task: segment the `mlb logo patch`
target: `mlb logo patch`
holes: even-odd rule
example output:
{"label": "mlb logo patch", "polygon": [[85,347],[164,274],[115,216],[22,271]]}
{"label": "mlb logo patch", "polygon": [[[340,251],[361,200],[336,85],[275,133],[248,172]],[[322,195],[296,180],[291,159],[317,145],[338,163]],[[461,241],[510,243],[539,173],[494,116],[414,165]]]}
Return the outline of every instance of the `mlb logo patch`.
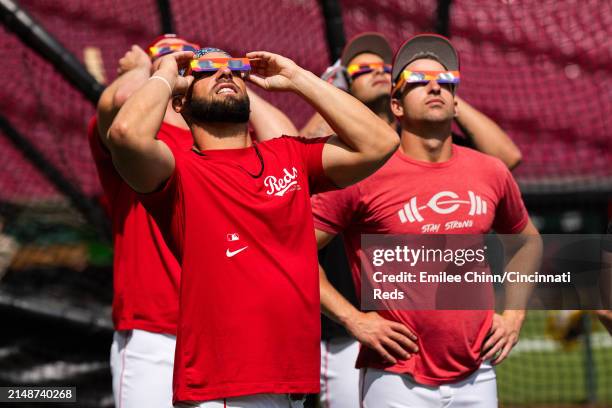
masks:
{"label": "mlb logo patch", "polygon": [[227,241],[230,242],[238,241],[239,239],[239,237],[238,233],[229,233],[231,234],[227,234]]}

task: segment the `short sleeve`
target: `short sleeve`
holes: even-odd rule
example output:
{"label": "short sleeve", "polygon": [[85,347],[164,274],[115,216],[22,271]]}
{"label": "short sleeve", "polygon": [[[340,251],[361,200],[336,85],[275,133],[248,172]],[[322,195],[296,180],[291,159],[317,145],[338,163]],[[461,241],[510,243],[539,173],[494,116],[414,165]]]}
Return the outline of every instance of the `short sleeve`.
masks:
{"label": "short sleeve", "polygon": [[103,144],[100,138],[97,127],[97,119],[94,115],[89,122],[87,135],[91,153],[95,163],[99,179],[108,201],[111,205],[119,191],[123,181],[115,169],[110,152]]}
{"label": "short sleeve", "polygon": [[156,191],[149,193],[137,193],[138,199],[153,218],[161,231],[168,246],[180,263],[182,259],[182,254],[184,231],[184,216],[183,193],[181,171],[184,159],[181,154],[175,151],[175,167],[173,173],[161,188]]}
{"label": "short sleeve", "polygon": [[358,215],[359,202],[360,196],[357,183],[344,189],[326,192],[315,195],[311,197],[312,210],[315,228],[333,234],[341,233],[354,223]]}
{"label": "short sleeve", "polygon": [[329,136],[325,137],[314,138],[296,137],[290,137],[300,145],[304,165],[308,175],[309,185],[311,194],[338,189],[334,184],[326,175],[323,168],[322,159],[323,149],[329,138]]}
{"label": "short sleeve", "polygon": [[502,195],[496,209],[495,218],[493,224],[493,228],[497,233],[504,234],[515,234],[521,232],[528,223],[529,217],[523,201],[520,190],[510,171],[505,166],[503,167],[504,173],[502,191]]}

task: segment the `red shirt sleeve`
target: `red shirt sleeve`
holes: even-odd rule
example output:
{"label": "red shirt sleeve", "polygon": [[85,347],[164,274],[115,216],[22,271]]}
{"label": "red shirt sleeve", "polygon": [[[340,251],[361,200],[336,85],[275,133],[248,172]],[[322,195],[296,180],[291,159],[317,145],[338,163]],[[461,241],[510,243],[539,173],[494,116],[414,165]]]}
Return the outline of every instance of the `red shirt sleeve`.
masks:
{"label": "red shirt sleeve", "polygon": [[88,140],[90,148],[96,167],[99,179],[106,197],[107,207],[109,211],[112,209],[112,204],[116,199],[123,181],[115,169],[110,152],[105,147],[100,138],[97,127],[97,118],[95,116],[90,119],[88,126]]}
{"label": "red shirt sleeve", "polygon": [[519,233],[524,229],[528,222],[529,218],[528,214],[522,199],[521,193],[517,184],[509,170],[504,166],[505,173],[504,174],[502,190],[503,192],[497,207],[493,224],[494,231],[501,234],[514,234]]}
{"label": "red shirt sleeve", "polygon": [[303,162],[308,175],[309,185],[311,194],[337,189],[333,182],[327,177],[323,169],[322,158],[323,149],[329,137],[312,138],[298,137],[287,137],[297,142],[301,147]]}
{"label": "red shirt sleeve", "polygon": [[175,159],[175,167],[171,176],[159,190],[149,193],[137,193],[138,198],[147,211],[151,214],[160,230],[168,246],[178,261],[182,263],[182,255],[184,231],[183,192],[181,174],[181,170],[183,163],[183,154],[175,150],[173,152]]}
{"label": "red shirt sleeve", "polygon": [[315,229],[334,234],[340,233],[347,229],[348,227],[357,223],[360,195],[357,184],[340,190],[326,192],[312,196],[311,201]]}

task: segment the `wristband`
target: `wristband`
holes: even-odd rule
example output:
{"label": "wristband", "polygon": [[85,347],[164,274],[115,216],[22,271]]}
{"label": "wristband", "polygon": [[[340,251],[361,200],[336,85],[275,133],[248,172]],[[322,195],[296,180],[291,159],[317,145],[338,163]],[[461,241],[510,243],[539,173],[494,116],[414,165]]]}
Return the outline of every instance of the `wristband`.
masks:
{"label": "wristband", "polygon": [[154,75],[149,78],[149,80],[151,80],[156,79],[161,81],[166,84],[166,85],[170,91],[171,94],[173,94],[173,91],[171,86],[168,80],[161,76],[155,75]]}

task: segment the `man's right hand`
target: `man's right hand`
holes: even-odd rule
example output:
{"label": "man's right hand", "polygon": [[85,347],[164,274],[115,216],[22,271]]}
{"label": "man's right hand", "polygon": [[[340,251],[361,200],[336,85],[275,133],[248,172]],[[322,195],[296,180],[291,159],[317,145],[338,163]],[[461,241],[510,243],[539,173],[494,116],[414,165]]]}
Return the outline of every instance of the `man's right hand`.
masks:
{"label": "man's right hand", "polygon": [[245,54],[251,61],[251,74],[248,79],[256,85],[268,91],[296,91],[294,80],[299,73],[305,72],[305,70],[298,66],[295,62],[290,59],[277,54],[264,51],[256,51]]}
{"label": "man's right hand", "polygon": [[407,360],[415,353],[419,351],[418,347],[416,343],[417,336],[404,325],[384,318],[375,312],[360,313],[346,325],[348,332],[353,336],[362,344],[377,351],[384,359],[393,364],[397,363],[397,359]]}
{"label": "man's right hand", "polygon": [[150,72],[152,64],[150,58],[142,48],[137,45],[133,45],[131,49],[125,53],[125,55],[119,60],[118,65],[119,65],[117,71],[119,75],[137,68],[145,70],[148,72]]}
{"label": "man's right hand", "polygon": [[183,51],[181,52],[175,52],[162,57],[160,63],[159,67],[155,74],[161,73],[168,74],[163,76],[170,84],[172,86],[173,94],[184,94],[194,80],[194,76],[181,76],[178,71],[183,68],[187,68],[193,58],[194,53],[190,51]]}

